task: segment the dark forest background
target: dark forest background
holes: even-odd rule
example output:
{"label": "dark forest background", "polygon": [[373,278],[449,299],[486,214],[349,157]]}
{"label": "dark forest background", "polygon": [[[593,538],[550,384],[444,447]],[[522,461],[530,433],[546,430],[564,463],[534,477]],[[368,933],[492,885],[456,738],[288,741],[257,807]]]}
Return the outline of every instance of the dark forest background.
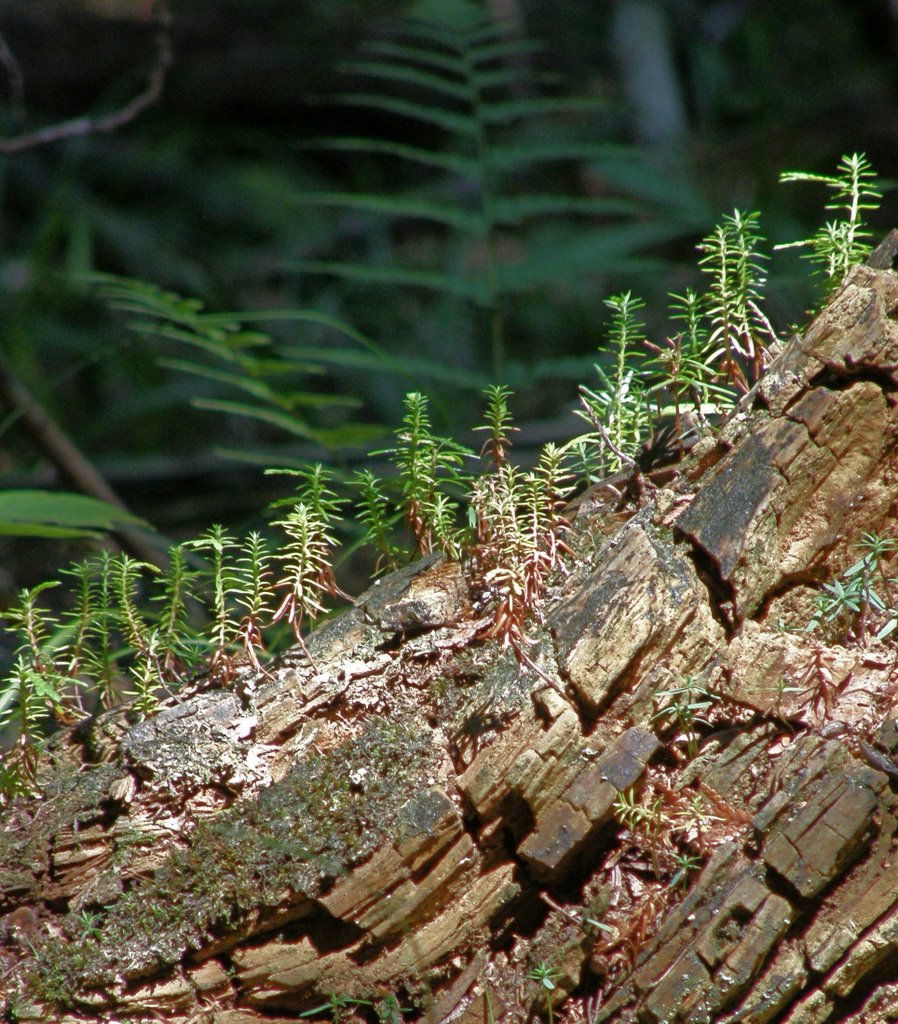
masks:
{"label": "dark forest background", "polygon": [[[666,330],[666,295],[696,284],[695,245],[728,211],[759,209],[769,245],[808,237],[823,219],[824,191],[776,183],[784,169],[831,173],[843,153],[865,151],[887,191],[875,225],[880,235],[898,222],[891,184],[898,159],[898,6],[885,0],[795,0],[787,4],[729,0],[622,0],[616,3],[497,0],[482,4],[385,2],[381,0],[171,0],[171,61],[160,98],[112,132],[90,132],[0,155],[0,344],[7,374],[24,386],[130,508],[170,540],[193,535],[213,521],[246,530],[288,485],[261,470],[319,458],[347,473],[399,423],[405,391],[429,393],[436,428],[471,444],[484,386],[497,379],[511,386],[521,452],[572,434],[577,380],[588,380],[602,348],[607,296],[628,288],[643,297],[649,332]],[[0,126],[7,139],[84,116],[102,120],[140,95],[158,62],[156,7],[145,0],[8,0],[0,8]],[[439,53],[441,44],[403,20],[422,18],[448,32],[486,17],[534,43],[483,63],[522,115],[491,126],[493,145],[554,147],[555,158],[492,169],[519,214],[496,218],[487,239],[444,212],[479,210],[477,188],[450,160],[425,162],[422,152],[454,156],[482,143],[421,114],[431,108],[473,116],[466,99],[432,92],[411,74],[386,80],[359,64],[399,41]],[[10,401],[0,411],[0,488],[71,488],[64,468],[50,460]],[[771,261],[766,312],[782,333],[820,302],[820,286],[794,250]],[[80,549],[76,542],[14,537],[2,545],[4,592],[32,584]],[[167,330],[144,307],[137,331],[95,275],[113,274],[146,283],[146,297],[185,319]],[[160,296],[148,286],[200,301],[211,314],[233,313],[222,336],[185,325],[197,309]],[[221,345],[239,327],[243,345],[226,358]],[[375,94],[395,102],[369,108],[363,97]],[[345,145],[358,138],[381,140],[380,148]],[[499,283],[485,296],[490,268],[499,268]]]}

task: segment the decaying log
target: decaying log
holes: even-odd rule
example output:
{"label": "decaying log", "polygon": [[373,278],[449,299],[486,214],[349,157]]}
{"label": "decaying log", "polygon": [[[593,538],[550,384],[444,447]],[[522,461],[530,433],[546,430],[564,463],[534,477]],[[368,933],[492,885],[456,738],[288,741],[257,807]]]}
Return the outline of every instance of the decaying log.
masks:
{"label": "decaying log", "polygon": [[[133,724],[121,709],[57,736],[40,768],[44,796],[7,807],[0,839],[0,985],[17,1020],[286,1021],[335,1000],[344,1016],[380,1014],[438,1022],[519,1020],[544,1009],[546,994],[571,1017],[597,1022],[726,1021],[747,1024],[890,1020],[898,993],[898,722],[898,649],[893,642],[836,642],[806,631],[816,589],[858,558],[854,546],[866,530],[895,537],[898,356],[898,278],[889,271],[856,267],[802,337],[791,340],[722,431],[699,442],[673,481],[622,510],[600,489],[579,503],[570,541],[575,553],[554,583],[530,655],[545,677],[520,669],[511,653],[483,637],[485,620],[460,566],[429,558],[374,585],[351,609],[323,626],[262,674],[243,673],[229,689],[182,694],[151,719]],[[668,709],[686,683],[706,696],[699,730],[684,739]],[[527,977],[542,964],[552,972],[552,990]]]}

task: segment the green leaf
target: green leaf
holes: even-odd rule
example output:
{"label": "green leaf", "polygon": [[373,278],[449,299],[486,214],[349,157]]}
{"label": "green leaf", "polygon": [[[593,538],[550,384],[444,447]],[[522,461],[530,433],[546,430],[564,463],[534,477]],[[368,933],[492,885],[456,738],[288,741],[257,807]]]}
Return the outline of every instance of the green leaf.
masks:
{"label": "green leaf", "polygon": [[477,180],[481,177],[480,163],[476,160],[469,158],[457,153],[448,153],[374,138],[356,137],[315,139],[301,145],[303,149],[323,149],[393,156],[450,173]]}
{"label": "green leaf", "polygon": [[[304,347],[302,351],[310,354],[324,363],[372,371],[386,371],[412,379],[430,379],[481,392],[490,382],[488,376],[479,374],[446,364],[427,360],[392,356],[386,353],[377,354],[345,348]],[[590,358],[590,366],[595,361]]]}
{"label": "green leaf", "polygon": [[136,333],[146,336],[164,337],[187,344],[233,364],[242,365],[244,360],[241,352],[233,350],[218,340],[213,340],[165,322],[134,321],[129,323],[128,327]]}
{"label": "green leaf", "polygon": [[361,48],[361,52],[395,59],[399,61],[418,64],[461,77],[465,74],[465,62],[458,56],[394,41],[380,40],[365,43]]}
{"label": "green leaf", "polygon": [[31,536],[53,538],[93,536],[116,529],[119,525],[134,525],[152,529],[143,519],[127,511],[97,498],[72,493],[38,490],[9,490],[0,493],[0,534],[16,536]]}
{"label": "green leaf", "polygon": [[164,367],[188,373],[203,378],[235,387],[255,397],[286,408],[279,395],[275,392],[263,381],[246,374],[234,373],[203,366],[185,360],[175,359],[160,359],[158,364]]}
{"label": "green leaf", "polygon": [[311,309],[280,309],[252,315],[261,320],[277,320],[313,323],[333,330],[353,340],[371,352],[379,356],[384,354],[384,350],[374,341],[344,321],[330,315]]}
{"label": "green leaf", "polygon": [[353,280],[375,285],[400,285],[425,288],[454,295],[485,306],[489,300],[486,286],[482,279],[465,278],[440,271],[427,271],[413,270],[398,266],[373,266],[366,264],[341,261],[298,261],[285,264],[285,268],[304,273],[320,273],[346,280]]}
{"label": "green leaf", "polygon": [[448,132],[476,139],[478,132],[477,124],[472,117],[404,99],[361,93],[342,93],[333,97],[334,101],[343,105],[387,112],[431,124]]}
{"label": "green leaf", "polygon": [[487,228],[481,215],[463,210],[456,205],[409,197],[385,195],[376,193],[352,193],[322,191],[297,193],[291,197],[293,201],[308,205],[332,206],[436,222],[450,226],[472,235],[483,236]]}
{"label": "green leaf", "polygon": [[444,76],[406,65],[374,61],[354,61],[340,65],[341,70],[411,86],[415,89],[426,89],[456,101],[468,102],[471,98],[470,89],[465,83],[450,79]]}
{"label": "green leaf", "polygon": [[299,437],[320,442],[321,434],[298,417],[288,413],[232,401],[210,399],[194,398],[191,403],[197,408],[229,414],[261,421]]}
{"label": "green leaf", "polygon": [[507,125],[519,120],[576,113],[594,112],[600,110],[607,110],[608,106],[607,101],[589,97],[531,97],[483,104],[480,111],[480,117],[486,123],[492,125]]}
{"label": "green leaf", "polygon": [[[160,365],[233,386],[252,396],[284,410],[289,411],[299,406],[318,408],[359,408],[362,403],[360,399],[347,395],[300,391],[278,392],[269,387],[265,382],[252,377],[220,371],[175,359],[159,360]],[[280,373],[290,372],[295,373],[297,369],[308,370],[306,365],[283,362],[276,367]]]}
{"label": "green leaf", "polygon": [[544,162],[568,160],[574,161],[587,160],[596,160],[607,156],[610,148],[609,144],[571,141],[543,142],[535,141],[526,143],[491,145],[486,155],[486,161],[489,167],[498,171],[514,169]]}

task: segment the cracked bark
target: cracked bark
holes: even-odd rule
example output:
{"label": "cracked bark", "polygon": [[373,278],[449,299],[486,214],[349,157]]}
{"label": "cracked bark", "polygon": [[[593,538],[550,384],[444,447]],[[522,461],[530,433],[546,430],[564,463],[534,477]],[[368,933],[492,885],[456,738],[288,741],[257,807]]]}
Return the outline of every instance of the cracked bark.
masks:
{"label": "cracked bark", "polygon": [[[135,725],[120,710],[57,737],[41,767],[44,798],[8,807],[0,842],[0,974],[21,1020],[287,1021],[327,1000],[326,995],[375,1000],[390,994],[428,1021],[522,1019],[545,995],[525,974],[541,960],[557,971],[555,997],[588,997],[593,1021],[885,1022],[898,994],[898,877],[895,858],[898,653],[894,644],[830,645],[800,630],[811,616],[814,587],[857,559],[853,546],[865,530],[896,536],[896,408],[898,279],[891,272],[857,267],[803,336],[790,342],[720,435],[699,443],[676,480],[622,513],[595,494],[578,503],[569,573],[555,581],[533,657],[559,687],[518,671],[509,653],[476,639],[482,630],[459,567],[429,559],[383,581],[307,640],[313,663],[294,650],[262,676],[244,675],[235,691],[200,692]],[[717,695],[695,757],[687,758],[666,719],[658,719],[659,696],[689,678]],[[658,830],[629,831],[614,822],[614,800],[634,786],[663,806]],[[702,868],[678,879],[675,852],[700,856]],[[65,914],[97,914],[90,930]],[[705,811],[686,823],[698,799]]]}

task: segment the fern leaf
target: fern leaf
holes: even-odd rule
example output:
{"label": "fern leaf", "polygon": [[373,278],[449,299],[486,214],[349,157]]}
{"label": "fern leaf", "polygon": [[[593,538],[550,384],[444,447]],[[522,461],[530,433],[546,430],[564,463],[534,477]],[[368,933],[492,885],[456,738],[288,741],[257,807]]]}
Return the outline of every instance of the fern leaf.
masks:
{"label": "fern leaf", "polygon": [[589,97],[533,97],[529,98],[486,103],[480,108],[479,115],[484,123],[494,126],[508,125],[521,120],[578,113],[591,113],[608,110],[608,103],[604,99]]}
{"label": "fern leaf", "polygon": [[257,420],[278,428],[292,435],[315,441],[321,442],[321,434],[297,416],[260,407],[232,401],[213,399],[194,398],[191,403],[196,408],[224,413]]}
{"label": "fern leaf", "polygon": [[185,328],[177,327],[172,324],[164,322],[133,321],[128,323],[129,329],[144,336],[168,338],[188,345],[235,365],[243,365],[242,353],[239,348],[235,349],[219,339],[211,339]]}
{"label": "fern leaf", "polygon": [[471,235],[482,236],[486,230],[486,223],[481,215],[463,210],[456,205],[436,202],[431,200],[373,193],[352,193],[321,191],[294,194],[294,200],[303,204],[329,206],[429,221],[446,225]]}
{"label": "fern leaf", "polygon": [[417,64],[461,78],[465,75],[466,65],[463,59],[455,53],[447,53],[415,46],[393,40],[376,40],[367,42],[360,48],[362,53],[394,59],[401,62]]}
{"label": "fern leaf", "polygon": [[404,99],[364,93],[343,93],[333,97],[334,101],[343,105],[392,113],[430,124],[454,134],[476,139],[478,130],[476,122],[468,115],[451,112],[447,110]]}
{"label": "fern leaf", "polygon": [[205,366],[185,360],[175,359],[160,359],[158,364],[166,368],[188,373],[201,378],[232,386],[256,398],[278,405],[282,404],[279,394],[263,381],[246,374],[234,373]]}
{"label": "fern leaf", "polygon": [[482,280],[455,276],[438,271],[424,271],[408,269],[398,266],[378,266],[340,261],[299,261],[285,264],[285,267],[305,273],[319,273],[347,280],[353,280],[370,284],[389,285],[399,285],[424,288],[454,295],[480,305],[486,305],[488,301],[487,288]]}
{"label": "fern leaf", "polygon": [[470,98],[470,91],[466,82],[453,80],[443,75],[419,69],[406,64],[390,63],[378,61],[355,61],[340,64],[340,70],[368,77],[409,86],[416,90],[424,89],[457,102],[467,102]]}
{"label": "fern leaf", "polygon": [[494,171],[507,171],[553,161],[592,161],[609,157],[609,151],[615,148],[609,144],[599,143],[558,141],[554,142],[533,141],[515,144],[494,143],[486,155],[487,165]]}
{"label": "fern leaf", "polygon": [[[331,408],[354,409],[361,407],[362,401],[354,396],[297,390],[287,391],[276,391],[263,381],[244,375],[226,373],[185,361],[164,359],[158,362],[162,366],[232,386],[256,398],[284,411],[289,412],[299,407],[327,409]],[[278,366],[278,371],[294,373],[299,367],[305,372],[309,372],[309,363],[297,364],[285,363]],[[316,367],[319,372],[324,368]]]}
{"label": "fern leaf", "polygon": [[432,167],[445,172],[472,179],[479,179],[482,170],[478,161],[458,153],[445,152],[372,138],[356,137],[338,138],[340,137],[313,140],[302,147],[319,150],[331,150],[392,156],[427,167]]}
{"label": "fern leaf", "polygon": [[441,381],[480,393],[489,381],[487,376],[442,363],[438,363],[430,360],[380,355],[343,348],[319,348],[309,349],[310,353],[322,362],[369,371],[386,371],[415,380],[422,379]]}

